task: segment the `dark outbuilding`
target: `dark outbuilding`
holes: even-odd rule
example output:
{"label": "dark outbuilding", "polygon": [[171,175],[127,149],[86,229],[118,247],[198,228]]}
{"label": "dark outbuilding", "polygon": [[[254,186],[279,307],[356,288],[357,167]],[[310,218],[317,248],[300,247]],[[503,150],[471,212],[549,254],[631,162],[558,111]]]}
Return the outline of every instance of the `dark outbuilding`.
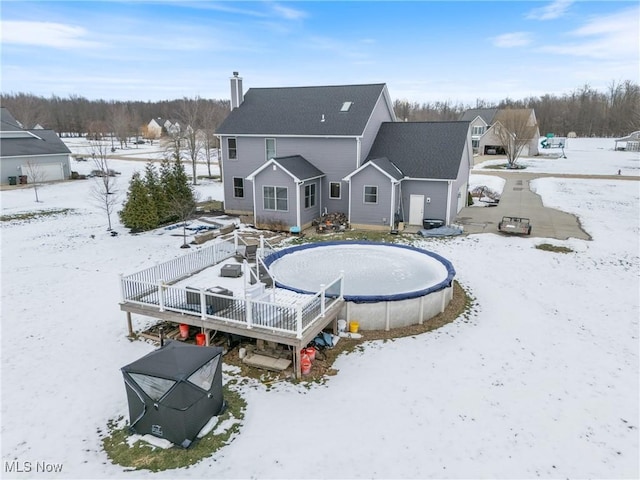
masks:
{"label": "dark outbuilding", "polygon": [[223,348],[199,346],[172,341],[121,369],[123,374],[128,399],[131,430],[141,435],[150,434],[170,441],[185,448],[189,447],[199,432],[212,417],[221,413],[224,408],[221,367]]}

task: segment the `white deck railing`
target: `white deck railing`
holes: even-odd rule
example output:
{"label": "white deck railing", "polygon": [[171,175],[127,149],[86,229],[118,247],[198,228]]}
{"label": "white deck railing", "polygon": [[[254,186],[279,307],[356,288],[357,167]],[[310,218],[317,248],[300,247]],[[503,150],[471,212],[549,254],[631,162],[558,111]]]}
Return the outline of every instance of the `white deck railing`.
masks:
{"label": "white deck railing", "polygon": [[[297,302],[278,302],[272,288],[253,298],[249,295],[245,295],[241,298],[227,296],[199,289],[176,287],[171,284],[219,263],[235,255],[237,243],[233,241],[220,241],[209,247],[192,252],[183,256],[127,276],[121,276],[121,294],[122,302],[157,307],[159,312],[170,311],[193,316],[205,320],[228,322],[247,329],[258,328],[294,335],[298,338],[318,319],[324,317],[326,311],[343,298],[343,274],[327,285],[322,285],[320,291],[313,295],[302,296]],[[256,265],[265,268],[259,254]],[[272,249],[270,245],[266,248],[261,238],[261,250]]]}

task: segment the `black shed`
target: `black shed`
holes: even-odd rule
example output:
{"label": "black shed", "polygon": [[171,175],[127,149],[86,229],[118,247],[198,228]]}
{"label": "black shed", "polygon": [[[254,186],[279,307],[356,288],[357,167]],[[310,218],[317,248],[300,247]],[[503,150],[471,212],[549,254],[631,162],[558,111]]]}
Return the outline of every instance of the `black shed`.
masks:
{"label": "black shed", "polygon": [[128,399],[131,429],[138,434],[150,434],[170,441],[187,449],[202,428],[212,417],[221,413],[224,407],[221,366],[223,349],[218,347],[197,346],[176,341],[170,341],[163,346],[121,369],[123,374]]}

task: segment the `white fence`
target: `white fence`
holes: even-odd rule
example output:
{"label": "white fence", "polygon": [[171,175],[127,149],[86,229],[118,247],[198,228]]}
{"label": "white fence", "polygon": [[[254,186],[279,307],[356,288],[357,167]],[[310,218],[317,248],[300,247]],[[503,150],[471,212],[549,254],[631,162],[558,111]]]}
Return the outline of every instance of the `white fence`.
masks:
{"label": "white fence", "polygon": [[[203,289],[199,290],[171,286],[169,285],[223,261],[235,254],[238,240],[218,242],[209,247],[201,249],[130,275],[121,276],[121,292],[122,302],[157,307],[160,312],[169,311],[199,317],[203,320],[220,321],[228,322],[247,329],[260,328],[275,332],[294,334],[298,339],[318,319],[324,317],[326,310],[343,299],[343,275],[339,277],[306,300],[295,304],[283,304],[275,301],[272,289],[256,297],[237,298],[211,292]],[[273,249],[261,239],[261,251]],[[258,257],[258,266],[262,260]]]}

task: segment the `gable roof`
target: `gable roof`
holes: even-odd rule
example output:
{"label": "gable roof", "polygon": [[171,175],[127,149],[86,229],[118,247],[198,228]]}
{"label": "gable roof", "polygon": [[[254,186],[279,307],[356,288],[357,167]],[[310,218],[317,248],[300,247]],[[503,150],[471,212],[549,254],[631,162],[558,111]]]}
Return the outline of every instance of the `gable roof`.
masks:
{"label": "gable roof", "polygon": [[[253,88],[248,90],[241,105],[232,110],[217,130],[218,135],[282,135],[357,136],[362,134],[377,102],[386,90],[385,84],[270,88]],[[347,109],[345,102],[352,102]]]}
{"label": "gable roof", "polygon": [[407,177],[416,178],[453,180],[457,177],[469,130],[469,121],[454,121],[450,122],[386,122],[382,124],[366,161],[371,161],[385,157]]}
{"label": "gable roof", "polygon": [[495,117],[499,109],[495,108],[485,108],[481,109],[471,109],[466,111],[461,114],[459,120],[471,122],[477,117],[480,117],[487,125],[491,125],[495,122]]}
{"label": "gable roof", "polygon": [[58,136],[54,130],[39,130],[24,130],[24,135],[9,137],[3,136],[0,151],[1,157],[43,155],[52,154],[71,154],[71,152]]}
{"label": "gable roof", "polygon": [[6,107],[0,107],[0,131],[19,131],[24,130],[20,124]]}
{"label": "gable roof", "polygon": [[351,177],[355,175],[361,171],[366,168],[376,168],[391,179],[397,181],[402,179],[404,175],[387,157],[383,157],[381,158],[375,158],[367,161],[357,169],[345,177],[344,176],[344,180],[349,181]]}
{"label": "gable roof", "polygon": [[309,162],[303,157],[299,155],[293,155],[295,156],[277,157],[270,160],[251,173],[247,177],[248,180],[253,180],[257,174],[272,165],[278,165],[290,175],[296,182],[300,182],[324,176],[325,174]]}

